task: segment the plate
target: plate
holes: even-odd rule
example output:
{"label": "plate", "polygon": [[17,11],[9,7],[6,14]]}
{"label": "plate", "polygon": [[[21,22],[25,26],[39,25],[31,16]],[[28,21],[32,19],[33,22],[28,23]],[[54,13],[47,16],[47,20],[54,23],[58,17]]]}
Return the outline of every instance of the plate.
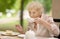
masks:
{"label": "plate", "polygon": [[16,32],[10,33],[8,33],[4,32],[0,34],[5,35],[14,36],[18,35],[20,34]]}
{"label": "plate", "polygon": [[23,37],[24,39],[25,35],[24,34],[20,34],[20,35],[17,36],[19,37]]}

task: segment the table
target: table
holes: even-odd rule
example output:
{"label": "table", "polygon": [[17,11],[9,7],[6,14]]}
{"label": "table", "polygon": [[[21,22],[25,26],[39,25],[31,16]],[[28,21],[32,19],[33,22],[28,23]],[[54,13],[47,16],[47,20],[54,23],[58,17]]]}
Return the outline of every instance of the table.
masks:
{"label": "table", "polygon": [[0,31],[0,39],[24,39],[22,37],[18,37],[16,34],[16,36],[12,36],[11,34],[11,36],[7,35],[2,35],[2,33],[6,33],[4,31]]}
{"label": "table", "polygon": [[24,39],[16,36],[0,36],[0,39]]}
{"label": "table", "polygon": [[[0,39],[24,39],[22,37],[14,36],[8,36],[0,35]],[[35,37],[38,39],[59,39],[57,38],[49,38],[39,37]]]}
{"label": "table", "polygon": [[[0,36],[0,39],[24,39],[16,36]],[[49,38],[37,37],[37,39],[59,39],[57,38]]]}
{"label": "table", "polygon": [[37,39],[59,39],[57,38],[49,38],[37,37]]}

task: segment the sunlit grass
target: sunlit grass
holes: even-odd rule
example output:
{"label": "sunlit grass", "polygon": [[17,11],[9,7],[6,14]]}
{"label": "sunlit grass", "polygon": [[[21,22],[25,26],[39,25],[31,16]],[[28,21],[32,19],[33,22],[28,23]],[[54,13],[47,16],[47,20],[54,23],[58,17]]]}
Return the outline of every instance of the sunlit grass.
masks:
{"label": "sunlit grass", "polygon": [[[0,31],[10,30],[15,31],[17,31],[15,26],[18,24],[19,26],[20,22],[21,21],[14,21],[12,22],[7,23],[3,24],[0,24]],[[24,30],[26,29],[27,25],[27,20],[24,20],[24,22],[23,26]]]}

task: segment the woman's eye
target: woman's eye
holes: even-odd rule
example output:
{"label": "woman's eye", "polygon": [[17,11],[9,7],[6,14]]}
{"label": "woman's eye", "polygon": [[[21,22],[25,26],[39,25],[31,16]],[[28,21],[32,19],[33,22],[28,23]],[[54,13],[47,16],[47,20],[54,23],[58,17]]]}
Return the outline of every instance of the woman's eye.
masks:
{"label": "woman's eye", "polygon": [[31,13],[30,10],[29,13]]}
{"label": "woman's eye", "polygon": [[35,14],[35,12],[32,13]]}

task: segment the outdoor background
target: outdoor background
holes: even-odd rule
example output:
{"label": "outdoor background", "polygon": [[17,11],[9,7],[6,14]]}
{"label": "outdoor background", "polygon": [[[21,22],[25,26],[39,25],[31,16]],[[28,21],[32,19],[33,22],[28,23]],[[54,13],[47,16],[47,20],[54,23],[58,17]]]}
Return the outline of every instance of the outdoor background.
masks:
{"label": "outdoor background", "polygon": [[[0,31],[5,30],[10,30],[17,31],[15,27],[15,25],[19,24],[18,25],[21,23],[20,22],[20,18],[21,6],[21,1],[23,0],[0,0]],[[28,22],[27,21],[28,15],[28,11],[26,9],[27,4],[30,2],[34,1],[38,1],[43,4],[45,11],[46,14],[51,15],[52,4],[52,0],[24,0],[24,15],[23,13],[24,22],[23,20],[24,25],[23,23],[24,27],[23,25],[24,31],[26,29]]]}

